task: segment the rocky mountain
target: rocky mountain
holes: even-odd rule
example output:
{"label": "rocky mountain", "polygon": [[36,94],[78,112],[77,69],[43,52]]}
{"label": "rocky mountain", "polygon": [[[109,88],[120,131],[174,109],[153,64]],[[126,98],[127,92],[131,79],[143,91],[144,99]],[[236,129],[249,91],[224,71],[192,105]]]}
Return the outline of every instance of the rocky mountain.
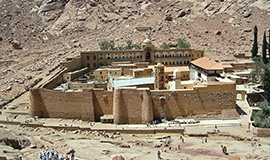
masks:
{"label": "rocky mountain", "polygon": [[[216,60],[230,60],[235,59],[234,54],[243,53],[247,55],[251,55],[250,51],[253,39],[253,27],[257,24],[259,31],[259,45],[262,41],[263,31],[270,29],[270,2],[265,0],[162,0],[73,0],[0,0],[0,93],[0,103],[3,103],[18,95],[37,83],[43,77],[50,74],[50,71],[57,66],[59,62],[68,56],[78,56],[80,51],[89,49],[94,50],[98,50],[98,43],[103,40],[114,40],[119,45],[124,43],[129,39],[136,43],[141,43],[149,34],[153,42],[156,46],[160,46],[163,42],[170,43],[174,43],[178,37],[184,38],[191,43],[192,48],[201,49],[205,50],[206,56]],[[138,29],[138,27],[144,27],[144,29]]]}

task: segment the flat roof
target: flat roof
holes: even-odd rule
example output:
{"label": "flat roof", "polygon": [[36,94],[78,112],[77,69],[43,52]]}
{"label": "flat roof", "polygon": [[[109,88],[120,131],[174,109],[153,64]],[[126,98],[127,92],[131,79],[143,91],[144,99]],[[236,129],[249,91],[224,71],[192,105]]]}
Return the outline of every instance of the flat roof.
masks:
{"label": "flat roof", "polygon": [[223,70],[223,68],[222,64],[211,60],[210,59],[205,57],[202,57],[196,60],[192,61],[191,60],[191,64],[195,65],[201,68],[208,70]]}
{"label": "flat roof", "polygon": [[190,71],[188,66],[175,66],[171,67],[165,67],[164,71],[165,69],[165,72],[172,72],[176,69],[177,69],[181,72],[182,71]]}
{"label": "flat roof", "polygon": [[141,85],[150,84],[154,84],[155,78],[156,77],[146,77],[144,78],[135,78],[125,79],[121,79],[113,80],[110,78],[111,83],[113,87],[119,87],[132,86]]}
{"label": "flat roof", "polygon": [[136,67],[136,65],[134,64],[119,64],[116,66],[121,67]]}
{"label": "flat roof", "polygon": [[132,69],[134,72],[139,71],[152,70],[152,68],[140,68],[136,69]]}

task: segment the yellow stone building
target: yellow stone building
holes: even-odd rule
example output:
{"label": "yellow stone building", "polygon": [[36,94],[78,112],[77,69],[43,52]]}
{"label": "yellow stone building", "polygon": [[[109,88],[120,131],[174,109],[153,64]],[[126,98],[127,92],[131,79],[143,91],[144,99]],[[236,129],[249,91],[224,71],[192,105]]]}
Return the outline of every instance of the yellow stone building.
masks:
{"label": "yellow stone building", "polygon": [[138,50],[126,50],[120,51],[116,50],[110,51],[105,50],[97,51],[85,51],[81,52],[81,55],[82,67],[87,67],[92,71],[102,66],[106,66],[110,65],[114,62],[125,61],[129,61],[133,63],[138,62],[149,62],[150,65],[158,64],[159,63],[163,64],[167,66],[181,65],[186,66],[184,65],[189,65],[191,61],[204,56],[204,51],[200,50],[190,49],[180,49],[176,48],[170,49],[159,49],[155,47],[149,39],[147,39],[143,41],[142,45],[142,49]]}

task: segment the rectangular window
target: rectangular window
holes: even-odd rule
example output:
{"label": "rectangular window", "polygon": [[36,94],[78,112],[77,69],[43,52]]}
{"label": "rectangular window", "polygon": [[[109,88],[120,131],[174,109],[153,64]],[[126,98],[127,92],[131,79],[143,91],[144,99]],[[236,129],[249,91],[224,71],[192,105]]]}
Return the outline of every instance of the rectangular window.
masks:
{"label": "rectangular window", "polygon": [[96,56],[93,56],[93,59],[96,60]]}
{"label": "rectangular window", "polygon": [[102,72],[99,73],[102,74]]}
{"label": "rectangular window", "polygon": [[87,60],[91,59],[89,58],[91,57],[87,56]]}

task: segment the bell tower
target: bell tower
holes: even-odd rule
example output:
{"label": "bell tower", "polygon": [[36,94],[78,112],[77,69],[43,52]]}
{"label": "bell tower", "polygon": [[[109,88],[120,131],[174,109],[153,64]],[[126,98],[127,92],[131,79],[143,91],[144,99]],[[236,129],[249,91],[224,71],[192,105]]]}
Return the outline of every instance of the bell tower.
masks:
{"label": "bell tower", "polygon": [[145,62],[149,62],[150,64],[154,64],[155,60],[154,62],[154,53],[155,49],[153,44],[152,44],[151,40],[147,39],[145,39],[142,44],[143,53],[142,56],[142,60]]}

